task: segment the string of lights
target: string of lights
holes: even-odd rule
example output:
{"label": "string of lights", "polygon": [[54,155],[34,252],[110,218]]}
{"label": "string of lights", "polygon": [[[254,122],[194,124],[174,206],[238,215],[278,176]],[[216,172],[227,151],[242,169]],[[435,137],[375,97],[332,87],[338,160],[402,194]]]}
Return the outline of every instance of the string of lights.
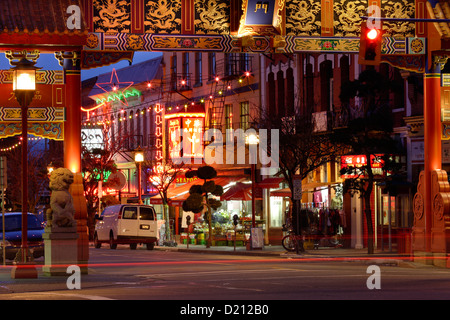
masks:
{"label": "string of lights", "polygon": [[[0,148],[0,152],[6,152],[11,151],[21,146],[22,142],[20,141],[16,142],[8,147]],[[39,137],[28,137],[28,141],[39,141],[47,138]],[[21,140],[21,136],[20,139]]]}
{"label": "string of lights", "polygon": [[[88,112],[88,120],[83,123],[84,126],[95,126],[107,124],[110,124],[111,115],[119,113],[125,115],[114,119],[120,121],[125,121],[128,119],[133,119],[133,114],[128,114],[128,110],[139,109],[134,114],[135,118],[145,114],[145,112],[152,112],[152,106],[139,110],[143,105],[152,105],[161,101],[161,96],[150,101],[146,101],[142,103],[131,106],[125,103],[126,107],[122,106],[120,110],[114,110],[114,108],[109,108],[109,111],[103,112],[92,112],[93,110],[97,110],[101,107],[107,107],[109,102],[120,101],[117,96],[113,96],[113,98],[109,97],[102,100],[96,101],[100,104],[93,108],[88,110],[82,108],[82,110]],[[189,105],[194,105],[197,103],[203,104],[208,100],[213,103],[215,98],[219,98],[226,94],[222,88],[217,93],[189,99],[181,106],[179,102],[173,107],[171,102],[166,104],[166,110],[171,111],[174,107],[177,111],[184,107],[186,109]],[[128,92],[127,97],[139,97],[143,94],[133,88]],[[244,79],[248,79],[252,74],[247,71],[238,80],[239,85],[243,86]],[[146,88],[154,90],[152,91],[158,90],[158,88],[152,86],[149,82]],[[222,81],[219,77],[215,77],[214,80],[217,84]],[[225,91],[233,91],[230,84],[228,85]],[[159,89],[162,90],[163,85]]]}

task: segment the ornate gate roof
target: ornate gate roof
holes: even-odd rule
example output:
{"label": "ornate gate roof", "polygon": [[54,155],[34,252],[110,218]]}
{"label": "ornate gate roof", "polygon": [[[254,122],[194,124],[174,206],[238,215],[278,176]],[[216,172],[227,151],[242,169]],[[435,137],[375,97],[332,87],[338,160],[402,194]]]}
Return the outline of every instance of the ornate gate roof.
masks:
{"label": "ornate gate roof", "polygon": [[[88,31],[84,20],[81,0],[2,0],[0,11],[0,47],[3,49],[13,49],[16,47],[26,45],[29,47],[36,47],[44,51],[47,46],[50,50],[55,51],[61,48],[84,45]],[[78,27],[73,27],[68,24],[68,20],[72,21],[73,15],[77,12],[70,10],[68,14],[67,12],[70,5],[74,5],[81,9],[79,12],[80,23]]]}
{"label": "ornate gate roof", "polygon": [[450,5],[448,0],[427,0],[427,8],[431,18],[434,19],[448,19],[449,22],[435,22],[434,24],[442,39],[443,38],[450,38]]}

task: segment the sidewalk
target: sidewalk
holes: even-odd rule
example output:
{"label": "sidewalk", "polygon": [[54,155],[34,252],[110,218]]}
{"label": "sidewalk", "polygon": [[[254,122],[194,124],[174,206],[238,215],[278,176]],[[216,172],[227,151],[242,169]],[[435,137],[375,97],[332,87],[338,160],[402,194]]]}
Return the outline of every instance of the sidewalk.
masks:
{"label": "sidewalk", "polygon": [[267,245],[260,249],[249,250],[244,246],[212,246],[207,249],[205,245],[179,244],[175,247],[170,247],[156,246],[154,250],[159,250],[185,252],[211,254],[234,255],[261,256],[265,256],[293,258],[309,260],[320,259],[331,259],[340,260],[344,259],[367,260],[379,260],[384,258],[387,260],[409,260],[409,255],[392,252],[376,250],[374,254],[367,254],[367,248],[361,249],[334,248],[332,247],[321,247],[318,249],[310,249],[299,253],[286,251],[282,246]]}

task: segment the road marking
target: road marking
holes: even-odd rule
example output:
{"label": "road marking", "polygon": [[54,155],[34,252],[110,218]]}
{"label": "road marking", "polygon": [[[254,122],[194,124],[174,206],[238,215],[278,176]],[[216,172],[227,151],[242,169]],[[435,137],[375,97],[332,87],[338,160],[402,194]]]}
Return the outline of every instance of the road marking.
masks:
{"label": "road marking", "polygon": [[211,285],[208,287],[215,288],[225,289],[234,290],[244,290],[251,291],[262,292],[265,291],[261,289],[247,288],[243,288],[231,287],[223,286]]}
{"label": "road marking", "polygon": [[75,297],[90,300],[117,300],[101,296],[91,295],[80,294],[68,293],[47,292],[46,292],[32,292],[32,294],[48,295],[55,296],[60,296]]}
{"label": "road marking", "polygon": [[264,270],[258,269],[254,269],[256,270],[240,270],[238,271],[234,270],[214,271],[198,271],[194,272],[174,273],[168,273],[150,274],[136,275],[139,277],[151,277],[149,278],[156,277],[162,277],[166,276],[171,277],[169,276],[191,275],[195,275],[218,274],[239,273],[239,274],[246,273],[263,272],[267,272],[267,269],[262,269]]}

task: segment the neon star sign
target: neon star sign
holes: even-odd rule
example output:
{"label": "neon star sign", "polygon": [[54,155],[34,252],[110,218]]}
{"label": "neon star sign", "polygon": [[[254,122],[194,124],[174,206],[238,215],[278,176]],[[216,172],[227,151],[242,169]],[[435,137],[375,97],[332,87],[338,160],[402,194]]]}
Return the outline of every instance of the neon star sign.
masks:
{"label": "neon star sign", "polygon": [[113,69],[111,73],[111,75],[110,82],[106,83],[96,83],[96,86],[102,90],[107,94],[110,95],[111,92],[113,92],[112,96],[115,97],[114,100],[118,100],[125,105],[128,106],[126,91],[135,83],[133,82],[120,82],[117,73],[115,69]]}

